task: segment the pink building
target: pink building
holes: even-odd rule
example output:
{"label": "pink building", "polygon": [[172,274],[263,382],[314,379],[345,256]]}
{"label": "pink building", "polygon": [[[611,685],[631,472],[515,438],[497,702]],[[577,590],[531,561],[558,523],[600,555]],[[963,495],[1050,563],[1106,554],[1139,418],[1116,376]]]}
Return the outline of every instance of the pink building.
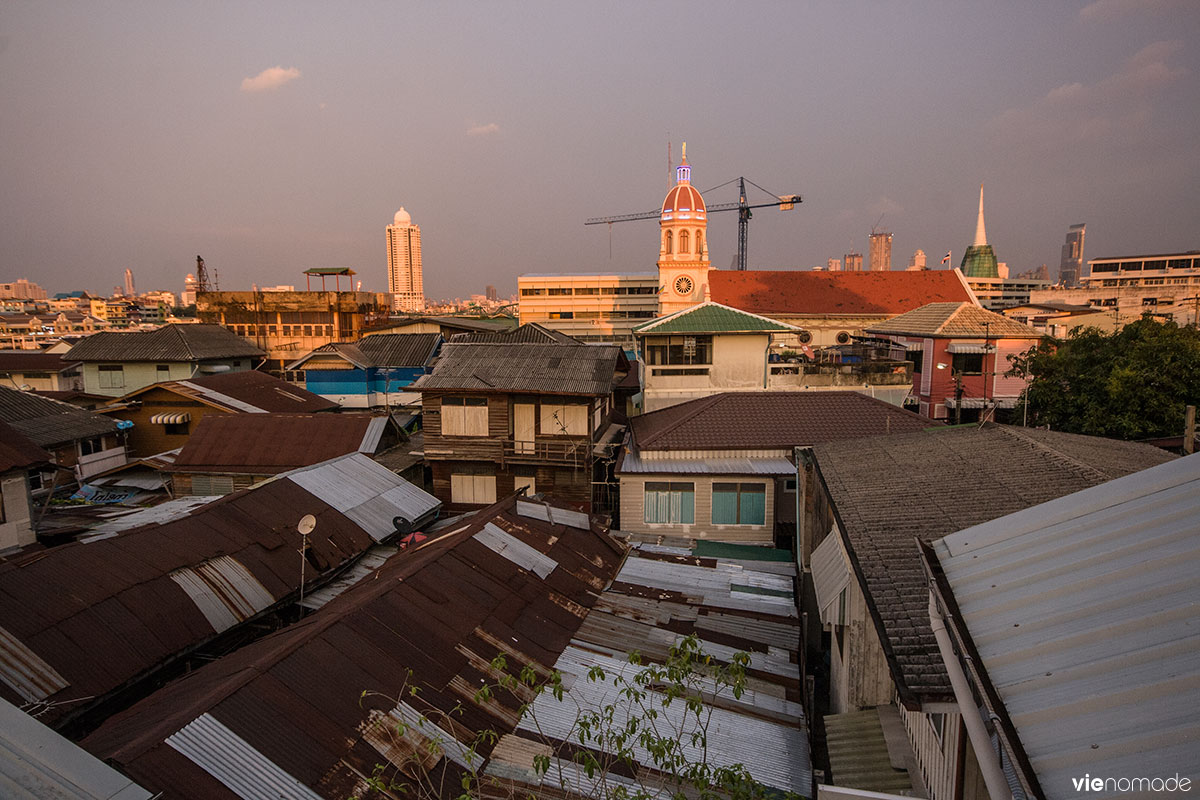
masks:
{"label": "pink building", "polygon": [[867,333],[884,336],[904,346],[914,364],[912,393],[919,403],[919,413],[937,419],[950,419],[966,422],[986,417],[992,409],[1014,408],[1027,382],[1022,376],[1006,376],[1011,366],[1009,357],[1025,352],[1044,336],[1033,328],[967,302],[955,303],[942,302],[928,304],[868,328]]}

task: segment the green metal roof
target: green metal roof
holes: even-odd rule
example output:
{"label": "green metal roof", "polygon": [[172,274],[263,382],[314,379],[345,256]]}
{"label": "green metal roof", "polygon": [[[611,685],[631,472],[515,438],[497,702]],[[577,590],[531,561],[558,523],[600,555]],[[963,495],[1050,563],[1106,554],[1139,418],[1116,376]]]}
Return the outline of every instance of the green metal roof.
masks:
{"label": "green metal roof", "polygon": [[736,333],[781,332],[798,330],[793,326],[713,302],[708,302],[642,324],[634,328],[634,332],[659,334],[680,333]]}
{"label": "green metal roof", "polygon": [[305,270],[303,274],[310,275],[355,275],[356,273],[349,267],[315,267]]}

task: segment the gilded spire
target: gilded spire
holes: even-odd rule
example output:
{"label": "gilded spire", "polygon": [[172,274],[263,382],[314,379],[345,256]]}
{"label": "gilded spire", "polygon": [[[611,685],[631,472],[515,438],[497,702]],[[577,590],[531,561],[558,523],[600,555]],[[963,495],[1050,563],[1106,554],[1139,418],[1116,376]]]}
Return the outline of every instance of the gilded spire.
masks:
{"label": "gilded spire", "polygon": [[982,246],[987,244],[987,240],[984,217],[983,190],[983,184],[981,181],[977,226],[973,246]]}

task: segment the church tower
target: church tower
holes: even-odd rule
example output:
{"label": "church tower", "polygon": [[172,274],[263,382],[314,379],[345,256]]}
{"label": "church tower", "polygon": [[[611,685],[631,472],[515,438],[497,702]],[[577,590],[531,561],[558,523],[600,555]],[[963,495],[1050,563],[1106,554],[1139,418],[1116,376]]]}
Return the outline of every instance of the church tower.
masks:
{"label": "church tower", "polygon": [[690,184],[690,172],[684,143],[681,162],[676,171],[677,183],[668,193],[663,203],[660,218],[660,252],[657,264],[659,277],[659,315],[666,315],[709,299],[708,272],[710,268],[707,235],[706,207],[702,195]]}

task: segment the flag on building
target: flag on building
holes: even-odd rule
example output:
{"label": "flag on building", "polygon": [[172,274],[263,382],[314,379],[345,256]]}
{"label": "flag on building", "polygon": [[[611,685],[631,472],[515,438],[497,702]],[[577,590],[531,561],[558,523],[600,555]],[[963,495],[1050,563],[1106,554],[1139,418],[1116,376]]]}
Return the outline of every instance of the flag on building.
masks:
{"label": "flag on building", "polygon": [[943,258],[941,262],[943,264],[948,264],[951,260],[951,253],[949,250]]}

